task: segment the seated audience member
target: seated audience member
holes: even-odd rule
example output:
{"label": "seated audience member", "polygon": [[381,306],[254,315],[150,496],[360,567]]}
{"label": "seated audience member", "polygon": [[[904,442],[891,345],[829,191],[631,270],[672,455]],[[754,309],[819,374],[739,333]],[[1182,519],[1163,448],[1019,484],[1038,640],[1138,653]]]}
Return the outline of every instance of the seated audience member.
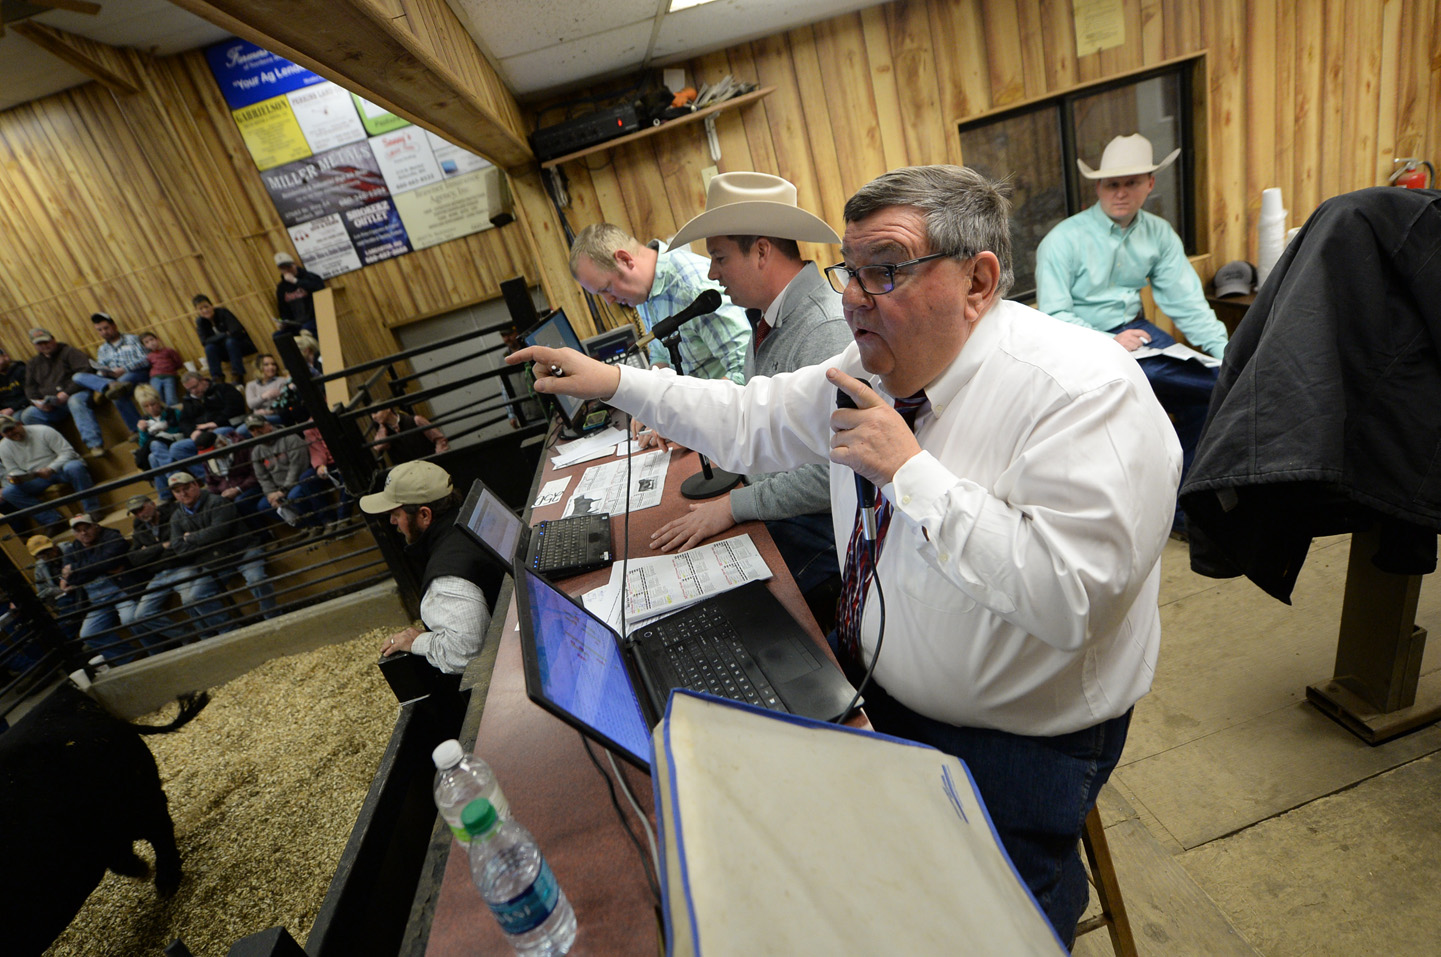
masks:
{"label": "seated audience member", "polygon": [[160,396],[164,404],[173,406],[180,402],[179,373],[185,369],[184,360],[176,350],[170,347],[166,347],[155,333],[146,331],[140,334],[141,341],[146,350],[149,367],[149,384]]}
{"label": "seated audience member", "polygon": [[[174,445],[187,437],[188,431],[183,424],[180,410],[163,403],[160,393],[150,386],[137,386],[133,395],[134,400],[144,415],[137,423],[137,446],[134,456],[135,465],[142,471],[165,468],[175,460]],[[171,499],[166,480],[167,472],[154,477],[154,483],[162,501]]]}
{"label": "seated audience member", "polygon": [[503,575],[481,546],[454,523],[461,503],[447,471],[430,462],[408,462],[389,471],[382,491],[361,497],[360,508],[368,514],[389,514],[389,520],[406,540],[406,556],[420,571],[422,594],[420,614],[425,629],[409,627],[387,638],[380,649],[384,657],[407,651],[422,656],[442,673],[459,675],[481,649]]}
{"label": "seated audience member", "polygon": [[204,479],[207,490],[234,504],[241,516],[252,529],[258,530],[264,526],[258,517],[265,503],[251,460],[251,448],[233,449],[231,438],[208,431],[196,439],[197,453],[204,454],[213,450],[217,453],[203,461]]}
{"label": "seated audience member", "polygon": [[[92,486],[92,476],[74,448],[57,430],[45,425],[27,425],[8,416],[0,416],[0,466],[4,471],[3,488],[0,492],[5,502],[19,510],[41,504],[41,494],[50,486],[61,482],[68,484],[77,492],[83,492]],[[53,508],[36,513],[35,520],[48,527],[64,527],[61,515]],[[81,501],[90,512],[99,512],[99,498],[87,497]]]}
{"label": "seated audience member", "polygon": [[[229,383],[217,382],[200,373],[189,371],[181,375],[181,383],[187,394],[181,403],[180,422],[189,434],[171,446],[172,463],[197,455],[195,442],[206,430],[229,436],[239,433],[244,437],[249,437],[247,430],[236,426],[243,426],[245,412],[244,397],[237,387]],[[197,464],[191,470],[199,477],[201,466]]]}
{"label": "seated audience member", "polygon": [[318,341],[311,335],[302,334],[295,337],[294,342],[306,365],[306,370],[313,379],[323,375],[323,361],[320,355]]}
{"label": "seated audience member", "polygon": [[58,341],[44,328],[32,328],[28,333],[37,353],[27,365],[25,391],[29,404],[20,417],[24,424],[55,425],[68,417],[73,418],[86,449],[85,456],[91,458],[103,456],[106,450],[94,409],[91,390],[76,380],[75,375],[91,373],[90,359],[82,350]]}
{"label": "seated audience member", "polygon": [[194,476],[184,471],[172,474],[168,480],[179,507],[173,512],[169,523],[171,551],[180,561],[189,562],[218,577],[238,570],[257,602],[261,617],[268,619],[276,615],[277,606],[266,568],[261,544],[257,536],[246,527],[232,503],[201,488]]}
{"label": "seated audience member", "polygon": [[326,287],[321,277],[298,266],[293,256],[286,252],[276,252],[274,260],[281,273],[281,278],[276,287],[276,314],[282,330],[305,331],[314,336],[317,332],[316,318],[312,294]]}
{"label": "seated audience member", "polygon": [[[1167,167],[1180,154],[1178,148],[1158,164],[1154,162],[1151,142],[1139,134],[1114,137],[1103,152],[1099,170],[1077,161],[1083,176],[1095,181],[1096,204],[1056,225],[1038,246],[1036,264],[1037,308],[1048,315],[1111,336],[1128,351],[1166,348],[1176,340],[1141,316],[1141,291],[1149,282],[1157,305],[1198,350],[1222,359],[1229,338],[1207,302],[1200,279],[1188,260],[1180,238],[1167,221],[1141,208],[1155,185],[1154,173]],[[1193,459],[1219,370],[1195,360],[1154,354],[1138,360],[1161,406],[1172,415],[1183,453],[1182,481]],[[1184,535],[1183,512],[1176,507],[1172,533]]]}
{"label": "seated audience member", "polygon": [[198,566],[199,551],[177,554],[172,552],[169,523],[173,512],[180,507],[173,499],[158,505],[147,496],[136,495],[127,500],[126,507],[133,520],[131,547],[126,559],[136,573],[149,579],[136,610],[135,621],[143,622],[163,612],[169,596],[178,590],[185,610],[199,625],[206,637],[227,630],[226,605],[215,597],[222,590],[214,576],[206,575]]}
{"label": "seated audience member", "polygon": [[339,470],[335,468],[335,460],[318,427],[313,427],[304,430],[302,434],[308,445],[311,466],[318,478],[327,480],[333,488],[336,496],[336,505],[332,513],[332,519],[326,523],[325,530],[327,534],[334,532],[342,526],[349,517],[351,508],[351,498],[345,486],[343,477]]}
{"label": "seated audience member", "polygon": [[270,418],[277,401],[282,397],[291,377],[280,375],[280,363],[273,354],[265,353],[256,357],[256,377],[246,383],[245,392],[246,403],[250,413],[257,414]]}
{"label": "seated audience member", "polygon": [[26,362],[14,361],[3,348],[0,348],[0,415],[11,416],[18,416],[29,405],[25,390]]}
{"label": "seated audience member", "polygon": [[78,596],[74,591],[66,592],[60,588],[62,570],[66,562],[62,549],[49,536],[36,535],[26,540],[26,549],[34,560],[33,575],[34,586],[37,597],[54,613],[57,623],[67,637],[73,639],[78,636],[78,623],[68,615],[78,607]]}
{"label": "seated audience member", "polygon": [[449,451],[449,444],[443,432],[419,414],[409,414],[393,408],[376,410],[371,417],[376,426],[373,449],[377,456],[386,455],[392,464],[396,465]]}
{"label": "seated audience member", "polygon": [[304,529],[310,537],[318,537],[324,534],[327,483],[317,479],[315,471],[311,466],[309,445],[300,434],[290,433],[271,436],[275,429],[266,419],[252,414],[247,420],[252,436],[260,440],[251,449],[251,462],[266,502],[260,508],[273,508],[287,524]]}
{"label": "seated audience member", "polygon": [[256,348],[240,320],[226,308],[213,306],[209,297],[197,293],[191,301],[197,310],[195,322],[197,334],[203,346],[210,375],[218,382],[224,382],[224,362],[228,360],[231,367],[231,381],[240,384],[245,382],[244,357],[255,352]]}
{"label": "seated audience member", "polygon": [[95,330],[103,340],[97,351],[95,370],[74,374],[74,381],[112,399],[127,428],[134,433],[139,415],[134,405],[127,397],[135,385],[149,382],[149,359],[139,337],[133,334],[122,334],[113,318],[105,313],[94,313],[91,318]]}
{"label": "seated audience member", "polygon": [[76,539],[66,554],[66,564],[62,569],[61,590],[80,589],[89,607],[80,628],[80,638],[90,652],[98,652],[114,665],[130,661],[134,656],[113,643],[118,639],[117,628],[132,625],[131,635],[147,648],[155,648],[164,639],[178,639],[180,634],[165,625],[174,623],[166,621],[135,623],[138,601],[130,592],[138,583],[126,557],[130,546],[120,531],[101,526],[88,514],[80,514],[69,520]]}

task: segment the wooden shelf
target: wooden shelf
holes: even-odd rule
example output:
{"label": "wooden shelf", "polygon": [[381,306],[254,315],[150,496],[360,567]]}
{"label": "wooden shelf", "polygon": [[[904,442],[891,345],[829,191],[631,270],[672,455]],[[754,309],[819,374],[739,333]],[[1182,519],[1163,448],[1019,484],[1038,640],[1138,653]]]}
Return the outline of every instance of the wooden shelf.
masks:
{"label": "wooden shelf", "polygon": [[646,127],[636,132],[600,143],[582,150],[541,162],[542,168],[552,168],[593,153],[609,150],[626,143],[647,137],[697,121],[724,110],[749,104],[769,95],[775,90],[775,86],[768,86],[709,106],[684,116],[663,123],[657,126]]}

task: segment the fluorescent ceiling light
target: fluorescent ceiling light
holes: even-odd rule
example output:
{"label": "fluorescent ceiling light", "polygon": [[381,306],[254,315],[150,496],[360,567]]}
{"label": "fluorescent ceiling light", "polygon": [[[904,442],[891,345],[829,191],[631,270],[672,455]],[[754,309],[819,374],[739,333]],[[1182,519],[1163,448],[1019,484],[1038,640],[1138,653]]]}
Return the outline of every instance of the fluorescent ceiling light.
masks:
{"label": "fluorescent ceiling light", "polygon": [[673,13],[685,9],[702,5],[706,3],[713,2],[713,0],[671,0],[669,11]]}

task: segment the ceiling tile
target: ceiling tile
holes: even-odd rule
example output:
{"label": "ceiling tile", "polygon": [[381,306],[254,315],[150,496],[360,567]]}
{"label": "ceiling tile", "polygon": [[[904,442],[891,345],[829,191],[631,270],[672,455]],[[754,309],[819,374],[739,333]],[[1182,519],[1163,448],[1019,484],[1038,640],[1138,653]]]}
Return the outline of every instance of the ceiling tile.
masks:
{"label": "ceiling tile", "polygon": [[474,38],[496,59],[501,60],[625,27],[645,23],[647,37],[641,49],[642,55],[649,40],[650,27],[660,7],[669,4],[667,0],[523,0],[447,0]]}
{"label": "ceiling tile", "polygon": [[715,1],[667,15],[663,20],[652,54],[655,61],[683,59],[829,18],[874,5],[874,0],[789,0],[783,4],[770,0],[715,0]]}
{"label": "ceiling tile", "polygon": [[649,21],[517,56],[500,60],[500,68],[512,90],[521,95],[539,92],[585,79],[616,74],[637,68],[644,58],[651,34],[651,25]]}

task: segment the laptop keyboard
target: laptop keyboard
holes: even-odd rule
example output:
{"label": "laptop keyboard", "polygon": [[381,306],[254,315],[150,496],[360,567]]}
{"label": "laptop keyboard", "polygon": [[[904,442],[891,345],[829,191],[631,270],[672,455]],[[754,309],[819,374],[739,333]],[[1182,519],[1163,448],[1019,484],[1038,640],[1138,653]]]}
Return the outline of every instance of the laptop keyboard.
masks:
{"label": "laptop keyboard", "polygon": [[[534,530],[535,541],[533,567],[543,572],[582,567],[593,567],[609,560],[609,515],[596,515],[575,516],[541,523]],[[606,543],[598,550],[594,540],[596,536],[600,536],[596,541]]]}
{"label": "laptop keyboard", "polygon": [[660,639],[664,655],[678,679],[680,685],[689,689],[780,711],[786,710],[773,688],[756,667],[747,671],[745,665],[752,660],[728,620],[713,609],[699,607],[677,613],[655,624],[641,629],[640,635],[654,648],[653,640]]}

